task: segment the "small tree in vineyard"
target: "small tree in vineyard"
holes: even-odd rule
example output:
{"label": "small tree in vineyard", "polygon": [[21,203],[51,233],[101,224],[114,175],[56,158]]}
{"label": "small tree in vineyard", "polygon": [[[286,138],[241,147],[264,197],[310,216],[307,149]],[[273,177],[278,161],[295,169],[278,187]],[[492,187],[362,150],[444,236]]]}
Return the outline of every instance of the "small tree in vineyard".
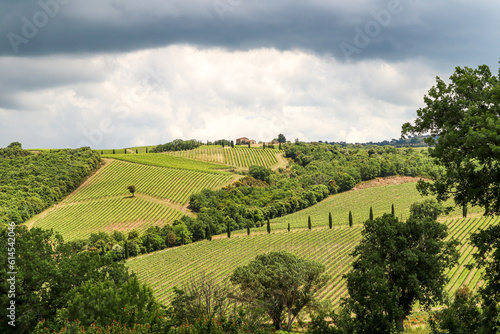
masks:
{"label": "small tree in vineyard", "polygon": [[129,185],[127,188],[132,195],[133,198],[135,195],[136,189],[134,185]]}
{"label": "small tree in vineyard", "polygon": [[353,225],[353,218],[352,213],[353,212],[349,211],[349,227],[352,227]]}
{"label": "small tree in vineyard", "polygon": [[369,219],[372,220],[374,219],[373,212],[373,210],[371,206],[370,209]]}
{"label": "small tree in vineyard", "polygon": [[329,213],[329,228],[332,229],[333,223],[332,215],[330,211]]}
{"label": "small tree in vineyard", "polygon": [[311,218],[312,217],[308,216],[308,229],[311,230],[312,229],[312,225]]}

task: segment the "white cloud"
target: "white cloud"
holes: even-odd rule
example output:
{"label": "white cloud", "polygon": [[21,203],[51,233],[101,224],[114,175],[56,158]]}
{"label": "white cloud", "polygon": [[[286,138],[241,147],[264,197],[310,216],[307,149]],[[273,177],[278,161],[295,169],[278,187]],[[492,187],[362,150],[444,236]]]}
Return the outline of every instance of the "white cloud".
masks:
{"label": "white cloud", "polygon": [[[342,141],[375,141],[399,137],[402,122],[410,120],[409,110],[416,110],[421,104],[423,96],[433,83],[436,74],[430,65],[418,59],[395,63],[374,60],[351,64],[339,62],[332,57],[323,57],[299,51],[279,51],[275,49],[257,49],[233,52],[215,48],[200,49],[184,45],[176,45],[121,54],[66,56],[62,55],[42,58],[30,65],[31,75],[16,78],[11,75],[8,79],[0,78],[0,87],[8,86],[8,80],[15,80],[19,88],[30,81],[29,89],[9,91],[9,105],[0,98],[0,112],[2,119],[0,126],[0,146],[5,146],[16,139],[27,147],[74,147],[87,144],[95,148],[118,147],[163,143],[177,138],[207,140],[245,136],[260,140],[269,140],[283,132],[288,139]],[[0,60],[0,73],[10,66],[19,67],[26,65],[26,59],[4,58]],[[50,80],[50,73],[58,73],[55,79]]]}

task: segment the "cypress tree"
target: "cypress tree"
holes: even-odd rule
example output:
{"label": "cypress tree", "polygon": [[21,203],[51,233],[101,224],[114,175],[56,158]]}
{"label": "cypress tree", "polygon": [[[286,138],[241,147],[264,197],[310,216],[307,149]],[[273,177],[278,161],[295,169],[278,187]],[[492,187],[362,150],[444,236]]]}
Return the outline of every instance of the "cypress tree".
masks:
{"label": "cypress tree", "polygon": [[290,223],[288,223],[288,232],[290,232]]}
{"label": "cypress tree", "polygon": [[231,236],[230,223],[230,219],[229,221],[228,217],[226,217],[227,221],[227,235],[229,239]]}
{"label": "cypress tree", "polygon": [[128,259],[129,257],[128,241],[127,239],[125,242],[125,259]]}
{"label": "cypress tree", "polygon": [[234,142],[235,141],[231,140],[231,148],[234,148]]}
{"label": "cypress tree", "polygon": [[125,148],[124,150],[124,154],[127,154],[127,149]]}
{"label": "cypress tree", "polygon": [[104,154],[102,150],[101,152],[101,155]]}
{"label": "cypress tree", "polygon": [[252,147],[250,146],[250,142],[248,142],[248,148]]}
{"label": "cypress tree", "polygon": [[394,204],[392,204],[391,211],[392,216],[395,217],[395,211]]}
{"label": "cypress tree", "polygon": [[247,224],[247,235],[250,235],[250,226],[251,225]]}
{"label": "cypress tree", "polygon": [[148,153],[148,147],[146,147],[146,153]]}
{"label": "cypress tree", "polygon": [[136,154],[138,154],[138,149],[136,149]]}
{"label": "cypress tree", "polygon": [[371,206],[370,209],[369,219],[372,220],[374,219],[373,212],[373,210]]}
{"label": "cypress tree", "polygon": [[266,147],[266,145],[264,141],[263,143],[263,149],[267,148]]}
{"label": "cypress tree", "polygon": [[271,232],[271,228],[269,219],[267,219],[267,231],[269,235]]}
{"label": "cypress tree", "polygon": [[113,150],[113,154],[115,154],[116,153],[114,148]]}
{"label": "cypress tree", "polygon": [[352,227],[353,225],[353,218],[352,213],[353,212],[349,211],[349,227]]}
{"label": "cypress tree", "polygon": [[211,241],[212,239],[212,235],[211,230],[209,225],[207,225],[206,232],[206,236],[207,240]]}
{"label": "cypress tree", "polygon": [[224,140],[222,140],[222,148],[224,148]]}
{"label": "cypress tree", "polygon": [[308,216],[308,227],[310,231],[312,229],[312,225],[311,218],[312,217]]}
{"label": "cypress tree", "polygon": [[332,215],[330,211],[329,214],[329,228],[332,229],[333,222],[332,217]]}
{"label": "cypress tree", "polygon": [[466,218],[467,216],[467,207],[465,204],[463,207],[463,212],[462,212],[463,214],[463,218]]}

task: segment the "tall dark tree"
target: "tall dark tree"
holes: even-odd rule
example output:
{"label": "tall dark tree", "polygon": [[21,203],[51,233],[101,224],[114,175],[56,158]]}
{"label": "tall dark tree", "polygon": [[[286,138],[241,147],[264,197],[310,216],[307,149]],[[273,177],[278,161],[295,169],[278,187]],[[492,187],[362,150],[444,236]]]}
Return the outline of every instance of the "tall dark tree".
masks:
{"label": "tall dark tree", "polygon": [[136,149],[136,154],[138,154],[138,149]]}
{"label": "tall dark tree", "polygon": [[210,241],[212,240],[212,234],[211,229],[209,223],[206,228],[206,239]]}
{"label": "tall dark tree", "polygon": [[308,229],[311,230],[312,229],[312,225],[311,218],[312,217],[308,216]]}
{"label": "tall dark tree", "polygon": [[420,181],[417,188],[424,194],[431,193],[435,194],[440,202],[452,197],[458,206],[473,205],[484,207],[486,214],[500,214],[500,151],[497,146],[500,141],[500,101],[498,93],[500,86],[500,79],[492,74],[487,65],[481,65],[476,69],[456,67],[448,85],[437,76],[436,83],[424,98],[426,107],[417,110],[417,118],[414,125],[407,123],[403,125],[402,135],[425,134],[431,135],[424,141],[432,147],[428,154],[435,159],[438,165],[443,166],[445,170],[445,176],[434,175],[431,182]]}
{"label": "tall dark tree", "polygon": [[132,195],[133,198],[135,195],[136,189],[134,185],[129,185],[127,188]]}
{"label": "tall dark tree", "polygon": [[462,208],[462,212],[463,218],[466,218],[467,216],[467,205],[464,205]]}
{"label": "tall dark tree", "polygon": [[443,290],[448,280],[445,272],[456,264],[459,254],[455,247],[459,244],[456,240],[445,241],[448,235],[446,225],[437,222],[430,218],[410,217],[407,222],[400,221],[388,213],[373,220],[367,220],[364,224],[361,241],[351,255],[355,258],[352,269],[344,278],[346,279],[349,296],[343,303],[348,314],[354,314],[353,325],[356,329],[356,333],[389,333],[404,330],[403,321],[410,313],[415,302],[428,311],[432,306],[443,300],[444,294]]}
{"label": "tall dark tree", "polygon": [[353,225],[353,218],[352,213],[353,212],[349,211],[349,227],[352,227]]}
{"label": "tall dark tree", "polygon": [[271,228],[270,221],[271,220],[267,219],[267,233],[270,234],[271,232]]}
{"label": "tall dark tree", "polygon": [[127,154],[127,149],[125,148],[124,150],[124,154]]}
{"label": "tall dark tree", "polygon": [[329,212],[329,228],[332,229],[333,225],[333,221],[331,212]]}
{"label": "tall dark tree", "polygon": [[148,153],[148,147],[146,147],[146,153]]}
{"label": "tall dark tree", "polygon": [[266,147],[266,143],[264,141],[263,143],[263,149],[267,148]]}
{"label": "tall dark tree", "polygon": [[248,144],[248,148],[251,148],[251,145],[249,141]]}
{"label": "tall dark tree", "polygon": [[231,140],[231,148],[234,148],[234,142],[235,141]]}
{"label": "tall dark tree", "polygon": [[288,232],[290,232],[290,223],[288,223]]}
{"label": "tall dark tree", "polygon": [[115,149],[113,149],[113,154],[116,154]]}
{"label": "tall dark tree", "polygon": [[250,235],[250,224],[247,224],[247,235]]}
{"label": "tall dark tree", "polygon": [[277,140],[278,138],[278,142],[281,143],[286,143],[286,139],[284,135],[283,134],[279,134]]}
{"label": "tall dark tree", "polygon": [[395,216],[395,211],[394,204],[392,204],[391,208],[391,212],[392,216],[396,217]]}
{"label": "tall dark tree", "polygon": [[226,219],[227,237],[230,238],[231,236],[231,222],[229,217],[227,216],[226,215]]}
{"label": "tall dark tree", "polygon": [[369,219],[372,220],[374,219],[373,210],[371,206],[370,208]]}

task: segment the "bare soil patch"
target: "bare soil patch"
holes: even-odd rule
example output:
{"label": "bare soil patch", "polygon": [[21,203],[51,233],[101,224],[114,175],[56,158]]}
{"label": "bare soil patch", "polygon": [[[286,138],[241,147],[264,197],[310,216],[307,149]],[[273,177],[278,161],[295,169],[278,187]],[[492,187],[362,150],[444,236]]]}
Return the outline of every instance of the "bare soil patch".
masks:
{"label": "bare soil patch", "polygon": [[391,176],[387,177],[382,177],[367,181],[362,182],[356,185],[352,190],[357,190],[375,187],[378,187],[390,185],[394,185],[406,183],[415,183],[424,178],[420,177],[402,176]]}

